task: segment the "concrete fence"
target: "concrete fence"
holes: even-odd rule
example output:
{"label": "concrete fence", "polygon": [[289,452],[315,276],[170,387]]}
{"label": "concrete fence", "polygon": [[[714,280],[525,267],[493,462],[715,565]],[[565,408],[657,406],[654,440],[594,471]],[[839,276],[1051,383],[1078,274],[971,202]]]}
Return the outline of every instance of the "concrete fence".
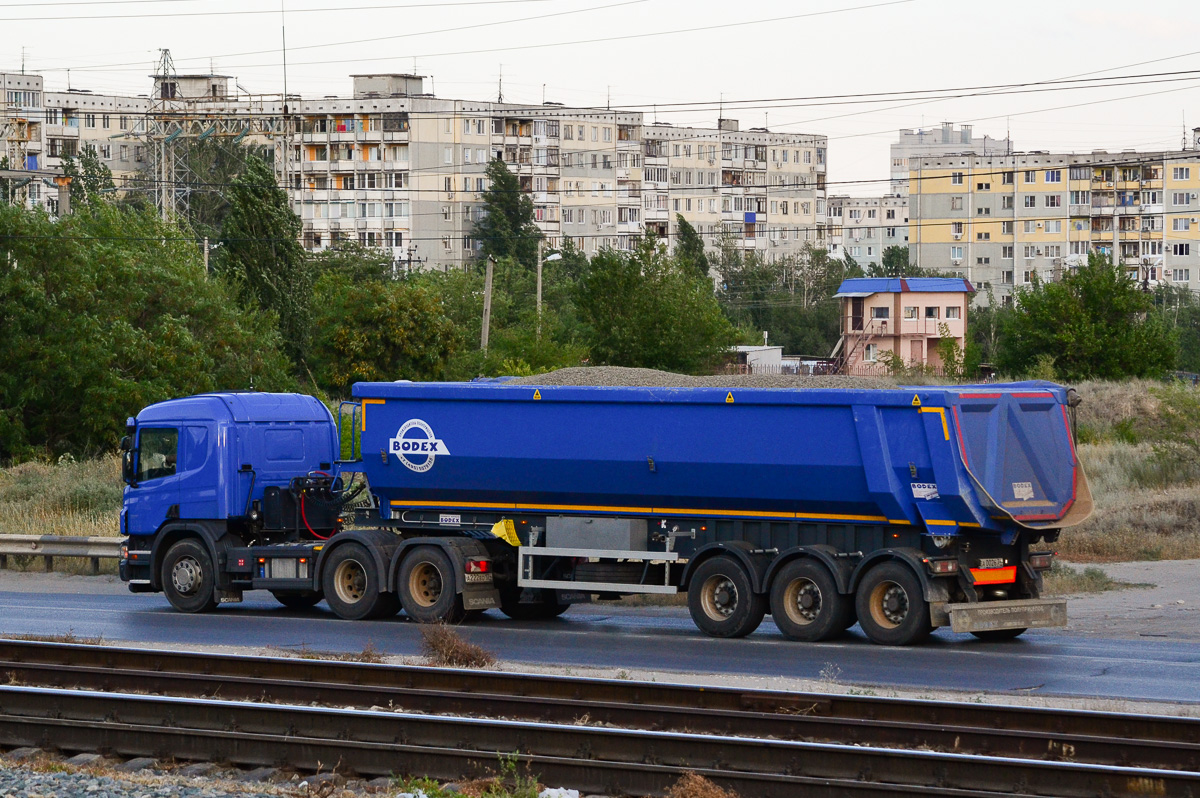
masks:
{"label": "concrete fence", "polygon": [[123,538],[113,537],[81,537],[38,535],[0,535],[0,568],[7,568],[9,556],[38,556],[43,558],[46,572],[52,570],[54,557],[74,557],[90,559],[92,573],[99,573],[99,559],[119,559]]}

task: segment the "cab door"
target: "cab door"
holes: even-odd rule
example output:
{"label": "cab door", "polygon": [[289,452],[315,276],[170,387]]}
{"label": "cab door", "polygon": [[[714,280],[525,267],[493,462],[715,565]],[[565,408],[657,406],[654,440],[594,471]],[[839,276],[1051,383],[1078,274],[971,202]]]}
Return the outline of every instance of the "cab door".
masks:
{"label": "cab door", "polygon": [[179,481],[180,431],[176,426],[140,426],[137,435],[135,478],[125,489],[125,507],[129,535],[151,535],[170,517],[179,517]]}

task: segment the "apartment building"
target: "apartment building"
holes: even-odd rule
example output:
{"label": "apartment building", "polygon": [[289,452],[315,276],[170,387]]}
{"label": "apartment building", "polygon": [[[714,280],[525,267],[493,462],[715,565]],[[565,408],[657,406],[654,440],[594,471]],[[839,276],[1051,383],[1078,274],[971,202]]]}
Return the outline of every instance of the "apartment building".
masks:
{"label": "apartment building", "polygon": [[1084,263],[1090,252],[1113,255],[1131,274],[1148,285],[1167,283],[1196,289],[1200,274],[1200,135],[1198,128],[1192,145],[1184,150],[1085,154],[1036,152],[999,156],[963,155],[916,159],[910,177],[910,259],[921,267],[955,273],[977,284],[988,284],[1002,302],[1010,302],[1013,291],[1037,278],[1051,281]]}
{"label": "apartment building", "polygon": [[776,133],[760,128],[741,131],[737,120],[721,119],[716,129],[655,124],[643,127],[643,207],[646,228],[674,242],[677,236],[677,213],[698,231],[710,247],[730,239],[745,252],[755,252],[769,261],[799,252],[806,242],[823,247],[827,245],[826,174],[827,137],[822,136]]}
{"label": "apartment building", "polygon": [[881,197],[854,197],[846,195],[833,195],[828,198],[830,225],[830,241],[828,249],[831,257],[842,258],[848,254],[863,270],[882,263],[883,250],[893,246],[907,247],[909,239],[907,198],[891,194]]}
{"label": "apartment building", "polygon": [[915,159],[958,153],[973,153],[986,156],[1011,153],[1013,144],[1008,137],[997,139],[987,135],[975,136],[972,125],[963,124],[956,130],[952,122],[944,122],[940,126],[929,129],[901,129],[897,140],[890,145],[891,180],[889,193],[908,197],[910,165]]}
{"label": "apartment building", "polygon": [[[641,113],[543,103],[535,105],[439,98],[425,91],[424,77],[405,74],[354,74],[351,97],[311,99],[241,94],[230,75],[155,75],[151,94],[138,97],[96,95],[86,91],[43,92],[40,77],[10,90],[33,93],[16,97],[45,123],[26,129],[33,142],[21,150],[38,154],[45,169],[61,169],[62,158],[93,146],[120,187],[151,166],[158,170],[151,185],[171,185],[180,178],[170,158],[171,146],[207,137],[272,146],[277,174],[302,222],[304,247],[313,252],[347,241],[388,249],[403,268],[448,268],[470,262],[481,246],[470,234],[484,212],[485,171],[490,159],[502,158],[534,203],[536,221],[551,249],[569,240],[589,255],[603,248],[628,249],[649,229],[674,244],[677,211],[694,224],[711,247],[728,235],[741,247],[773,258],[793,250],[807,240],[824,241],[827,222],[825,204],[826,139],[818,136],[739,130],[737,120],[722,120],[716,128],[645,125]],[[173,208],[178,197],[163,196],[159,202]]]}

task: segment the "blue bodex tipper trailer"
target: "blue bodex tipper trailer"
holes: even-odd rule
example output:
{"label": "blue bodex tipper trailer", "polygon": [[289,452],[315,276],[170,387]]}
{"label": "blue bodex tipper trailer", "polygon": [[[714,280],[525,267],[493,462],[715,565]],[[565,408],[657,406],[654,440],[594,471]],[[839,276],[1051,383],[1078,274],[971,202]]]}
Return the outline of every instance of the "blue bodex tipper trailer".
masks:
{"label": "blue bodex tipper trailer", "polygon": [[177,610],[195,613],[240,600],[245,590],[266,589],[291,608],[325,602],[343,619],[379,618],[400,611],[420,622],[455,622],[492,608],[522,619],[554,617],[575,603],[638,593],[686,593],[692,619],[707,634],[731,638],[752,633],[768,613],[786,637],[811,642],[835,637],[857,622],[872,642],[895,645],[918,642],[939,625],[993,639],[1013,638],[1028,628],[1066,625],[1066,601],[1041,598],[1041,588],[1060,530],[1085,520],[1093,504],[1071,433],[1075,392],[1047,382],[882,389],[673,388],[536,385],[489,380],[466,383],[358,383],[336,418],[312,396],[249,393],[208,394],[154,404],[128,422],[123,471],[127,485],[121,523],[128,542],[120,573],[134,591],[162,591]]}

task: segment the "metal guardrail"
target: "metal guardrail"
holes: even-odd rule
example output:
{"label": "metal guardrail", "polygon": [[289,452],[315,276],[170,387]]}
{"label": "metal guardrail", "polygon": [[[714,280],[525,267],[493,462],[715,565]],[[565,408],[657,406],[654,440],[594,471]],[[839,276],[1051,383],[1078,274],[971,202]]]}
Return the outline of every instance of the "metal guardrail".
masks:
{"label": "metal guardrail", "polygon": [[43,558],[46,571],[52,570],[54,557],[76,557],[90,560],[92,574],[99,573],[99,559],[119,559],[123,539],[118,537],[83,537],[40,535],[0,535],[0,568],[8,568],[8,556],[39,556]]}

